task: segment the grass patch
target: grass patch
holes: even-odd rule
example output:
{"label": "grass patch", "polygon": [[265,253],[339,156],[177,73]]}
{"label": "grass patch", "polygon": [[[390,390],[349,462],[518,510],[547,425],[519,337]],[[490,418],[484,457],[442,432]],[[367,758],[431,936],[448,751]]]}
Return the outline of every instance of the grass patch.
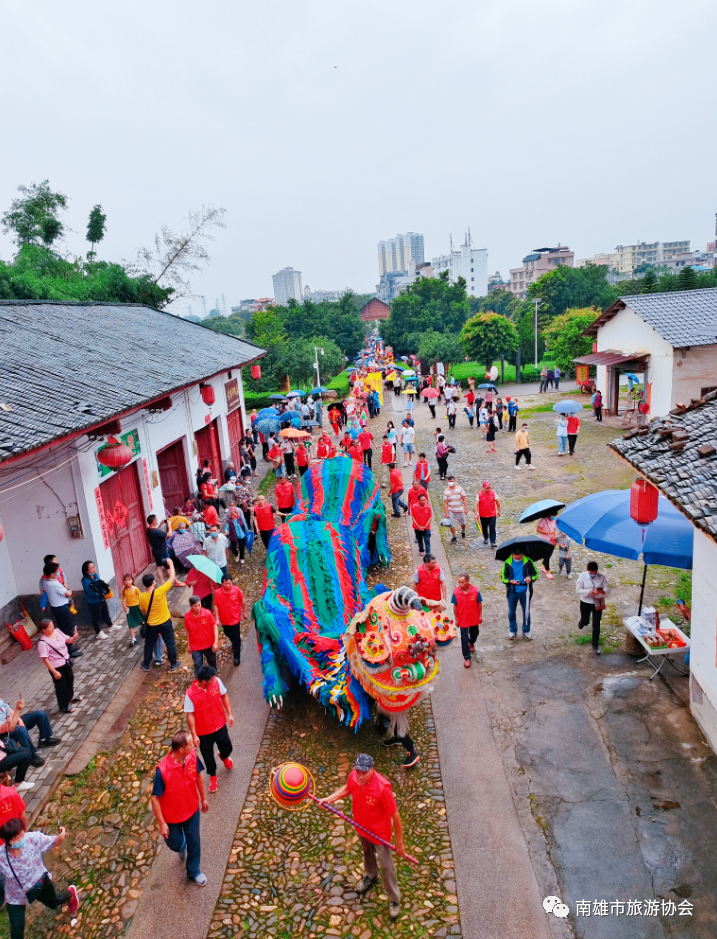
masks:
{"label": "grass patch", "polygon": [[537,798],[532,792],[528,796],[528,800],[531,808],[531,812],[537,824],[543,832],[547,832],[549,827],[547,821],[541,813],[539,807],[539,803]]}

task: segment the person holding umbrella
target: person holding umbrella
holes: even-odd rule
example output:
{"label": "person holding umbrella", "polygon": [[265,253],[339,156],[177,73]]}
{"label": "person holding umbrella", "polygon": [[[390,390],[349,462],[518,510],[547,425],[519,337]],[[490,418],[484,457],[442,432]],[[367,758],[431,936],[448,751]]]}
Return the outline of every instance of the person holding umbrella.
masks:
{"label": "person holding umbrella", "polygon": [[510,558],[505,561],[502,570],[501,579],[506,585],[506,594],[508,606],[509,630],[509,639],[514,640],[517,635],[517,609],[519,604],[523,613],[522,631],[525,640],[532,640],[531,627],[530,606],[533,594],[533,583],[539,576],[534,563],[531,558],[525,556],[517,545],[511,554]]}
{"label": "person holding umbrella", "polygon": [[[538,522],[536,531],[538,536],[547,541],[555,547],[558,538],[557,519],[557,515],[553,515],[543,516]],[[543,558],[543,565],[542,570],[548,579],[555,579],[549,568],[549,556]]]}

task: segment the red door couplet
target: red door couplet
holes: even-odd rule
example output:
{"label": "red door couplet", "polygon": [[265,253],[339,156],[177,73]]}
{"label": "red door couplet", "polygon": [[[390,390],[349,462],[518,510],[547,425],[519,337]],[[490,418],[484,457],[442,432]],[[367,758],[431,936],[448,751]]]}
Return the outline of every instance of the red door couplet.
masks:
{"label": "red door couplet", "polygon": [[227,414],[227,426],[230,445],[231,458],[238,473],[240,466],[240,442],[244,435],[241,410],[242,409],[238,408]]}
{"label": "red door couplet", "polygon": [[179,440],[157,453],[157,462],[166,512],[173,513],[175,507],[183,505],[185,499],[193,488],[189,483],[187,472],[183,442]]}
{"label": "red door couplet", "polygon": [[110,545],[117,582],[121,583],[125,573],[135,576],[146,567],[150,560],[150,553],[146,535],[146,521],[137,471],[138,465],[136,461],[100,484],[101,493]]}
{"label": "red door couplet", "polygon": [[214,478],[221,480],[222,476],[221,451],[219,445],[217,423],[216,419],[194,434],[197,444],[199,466],[202,466],[205,459],[209,460],[212,474]]}

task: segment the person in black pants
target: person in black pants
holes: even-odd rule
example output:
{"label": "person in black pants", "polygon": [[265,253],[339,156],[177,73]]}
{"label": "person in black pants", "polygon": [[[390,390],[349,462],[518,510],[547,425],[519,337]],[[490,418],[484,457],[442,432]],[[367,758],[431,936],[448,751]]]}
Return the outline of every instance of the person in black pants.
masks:
{"label": "person in black pants", "polygon": [[210,778],[209,793],[217,792],[217,769],[214,750],[216,744],[221,759],[227,769],[233,769],[233,762],[230,757],[233,747],[227,728],[235,724],[231,706],[226,688],[218,677],[216,669],[208,665],[203,665],[197,672],[195,681],[190,687],[185,695],[184,708],[195,748],[199,748],[205,763]]}
{"label": "person in black pants", "polygon": [[599,647],[601,620],[606,598],[610,591],[610,587],[606,577],[599,573],[597,562],[592,561],[588,563],[586,572],[581,573],[576,583],[576,589],[580,597],[580,618],[577,628],[582,629],[588,625],[592,615],[592,647],[594,652],[599,655],[601,654]]}
{"label": "person in black pants", "polygon": [[39,624],[41,635],[38,645],[38,654],[50,672],[53,678],[58,706],[62,713],[72,713],[71,703],[81,701],[81,697],[74,695],[74,676],[68,646],[75,642],[78,636],[76,627],[72,637],[67,637],[60,630],[56,630],[53,621],[49,619],[42,619]]}
{"label": "person in black pants", "polygon": [[20,748],[12,752],[6,750],[6,742],[0,741],[0,773],[8,772],[15,767],[15,783],[18,791],[23,791],[32,787],[34,783],[28,783],[23,785],[26,774],[32,762],[32,755],[30,750],[24,748]]}

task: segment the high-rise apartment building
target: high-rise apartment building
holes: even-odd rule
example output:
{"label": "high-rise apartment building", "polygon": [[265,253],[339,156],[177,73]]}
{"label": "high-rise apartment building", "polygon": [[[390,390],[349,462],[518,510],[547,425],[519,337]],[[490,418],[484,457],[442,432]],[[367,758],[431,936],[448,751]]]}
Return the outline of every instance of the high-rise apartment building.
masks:
{"label": "high-rise apartment building", "polygon": [[567,246],[560,246],[553,248],[542,248],[536,249],[524,258],[522,266],[515,269],[510,269],[510,285],[508,289],[517,297],[522,300],[526,298],[528,287],[546,272],[553,270],[559,265],[570,267],[574,267],[574,253]]}
{"label": "high-rise apartment building", "polygon": [[274,299],[277,306],[285,306],[290,298],[296,299],[299,303],[303,300],[301,272],[290,267],[287,267],[272,276],[274,291]]}
{"label": "high-rise apartment building", "polygon": [[488,280],[487,267],[488,253],[486,248],[478,249],[474,248],[469,228],[466,233],[464,244],[457,250],[453,248],[452,243],[449,255],[443,255],[432,259],[432,276],[437,277],[443,270],[448,270],[450,282],[456,282],[459,277],[463,277],[466,282],[466,290],[469,296],[482,297],[488,294]]}
{"label": "high-rise apartment building", "polygon": [[648,264],[657,266],[679,254],[690,253],[690,240],[681,240],[680,241],[645,243],[639,243],[631,245],[620,245],[611,253],[610,268],[620,274],[631,276],[636,268],[643,264]]}
{"label": "high-rise apartment building", "polygon": [[416,265],[424,263],[424,240],[422,234],[407,232],[408,233],[396,235],[394,238],[378,242],[379,277],[383,278],[386,273],[408,272],[411,260]]}

